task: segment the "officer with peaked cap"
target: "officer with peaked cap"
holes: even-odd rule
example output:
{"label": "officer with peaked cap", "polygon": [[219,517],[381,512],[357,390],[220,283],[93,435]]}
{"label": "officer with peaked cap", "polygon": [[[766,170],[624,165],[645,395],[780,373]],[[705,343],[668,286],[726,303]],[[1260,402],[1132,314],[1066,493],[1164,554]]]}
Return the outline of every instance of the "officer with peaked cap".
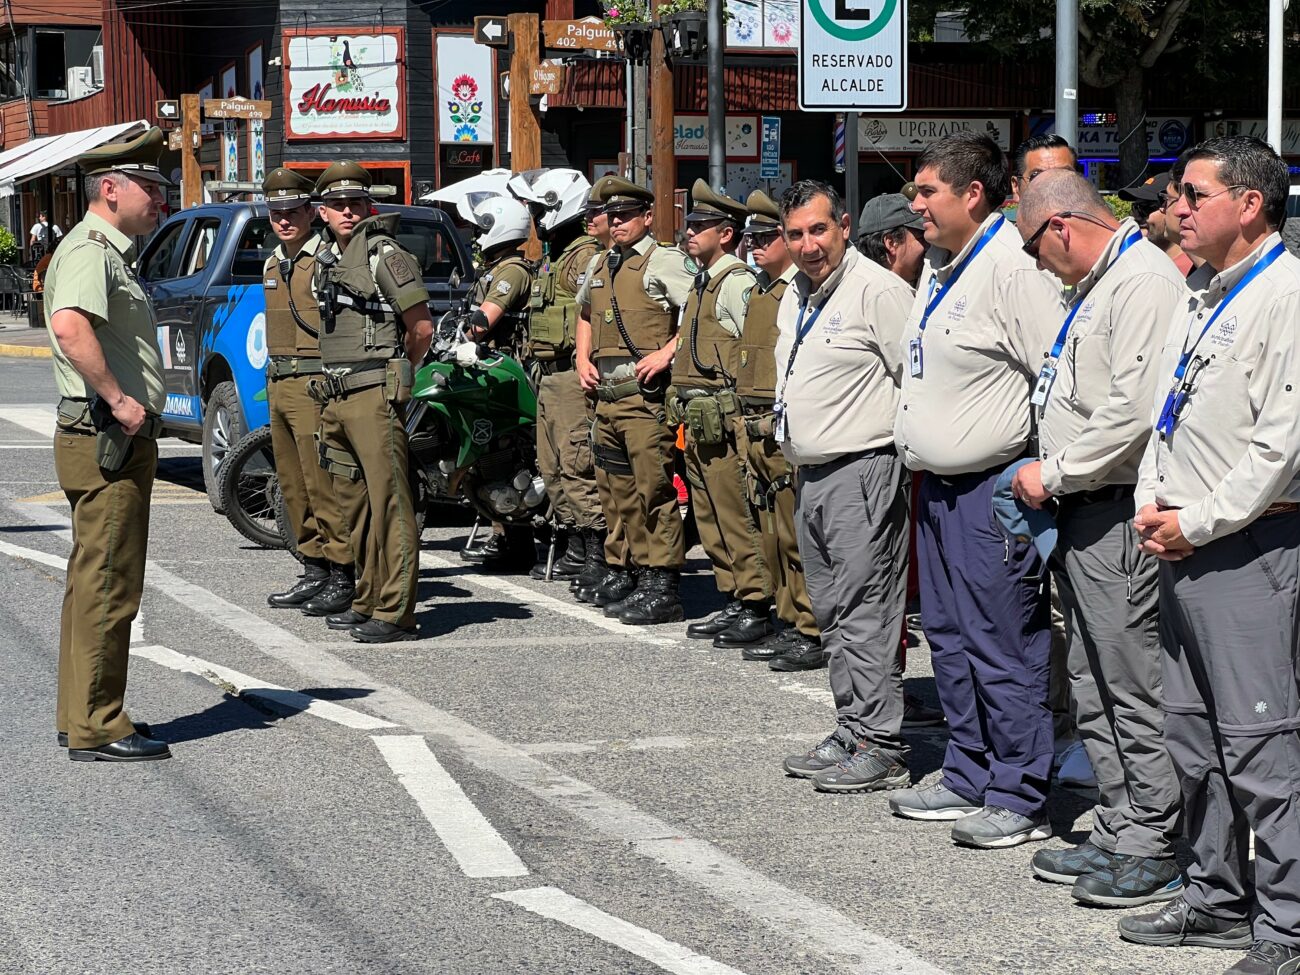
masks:
{"label": "officer with peaked cap", "polygon": [[155,127],[131,141],[98,147],[79,157],[88,207],[85,217],[69,232],[52,259],[46,280],[44,313],[51,340],[55,378],[60,394],[54,449],[56,474],[71,507],[73,537],[62,615],[56,724],[59,740],[73,760],[130,762],[169,758],[168,745],[139,734],[124,709],[131,623],[137,615],[143,587],[151,498],[165,390],[155,322],[150,303],[131,266],[136,254],[132,238],[149,234],[156,227],[167,181],[158,166],[163,134]]}
{"label": "officer with peaked cap", "polygon": [[320,427],[320,405],[309,397],[307,384],[322,373],[319,347],[320,311],[314,285],[317,252],[323,243],[312,227],[315,210],[310,201],[315,184],[304,176],[286,168],[276,168],[262,182],[270,225],[279,242],[263,269],[268,353],[267,386],[273,452],[277,477],[304,570],[300,580],[286,591],[268,596],[269,605],[279,608],[300,608],[307,605],[326,614],[341,612],[349,607],[354,594],[353,563],[348,530],[329,474],[321,468],[316,438]]}
{"label": "officer with peaked cap", "polygon": [[418,573],[419,541],[409,477],[405,417],[413,373],[432,339],[432,324],[421,266],[394,239],[401,217],[396,213],[372,214],[369,172],[354,162],[338,162],[327,168],[316,184],[330,241],[317,252],[317,283],[322,322],[320,349],[324,375],[311,386],[322,403],[320,462],[331,474],[351,535],[358,571],[355,595],[349,610],[325,617],[329,628],[348,631],[359,642],[380,643],[417,638],[414,614]]}
{"label": "officer with peaked cap", "polygon": [[757,528],[745,497],[742,469],[733,427],[740,406],[734,388],[740,368],[740,341],[750,294],[754,286],[755,273],[734,255],[748,211],[741,203],[713,190],[704,180],[697,180],[692,189],[694,206],[687,216],[687,250],[698,270],[684,312],[667,405],[670,424],[684,423],[687,478],[691,482],[696,522],[702,542],[713,565],[716,585],[728,602],[720,613],[687,627],[689,638],[710,639],[719,647],[738,647],[764,641],[774,632],[770,620],[771,590]]}
{"label": "officer with peaked cap", "polygon": [[[607,176],[597,183],[609,217],[614,248],[602,256],[576,296],[580,310],[575,354],[580,380],[598,399],[594,446],[601,497],[609,521],[620,515],[632,559],[627,571],[612,574],[591,601],[624,622],[664,622],[684,617],[677,593],[684,554],[682,525],[673,480],[675,433],[665,422],[664,396],[676,347],[677,315],[690,293],[694,275],[681,251],[657,244],[650,235],[654,198],[650,191],[621,177]],[[648,608],[644,616],[637,608],[644,602]]]}

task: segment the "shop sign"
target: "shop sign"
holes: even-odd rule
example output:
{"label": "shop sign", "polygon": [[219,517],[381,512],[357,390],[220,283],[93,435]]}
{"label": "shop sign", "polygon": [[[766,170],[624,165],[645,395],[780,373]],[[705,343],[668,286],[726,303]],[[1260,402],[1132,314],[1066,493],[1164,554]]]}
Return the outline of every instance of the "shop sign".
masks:
{"label": "shop sign", "polygon": [[497,76],[495,50],[475,43],[472,36],[439,32],[434,38],[435,72],[438,141],[442,143],[488,144],[494,142],[494,122]]}
{"label": "shop sign", "polygon": [[[707,157],[709,151],[707,114],[678,115],[674,115],[674,155],[685,158]],[[725,133],[726,155],[727,159],[757,159],[759,152],[759,139],[760,133],[759,116],[728,116],[725,121]]]}
{"label": "shop sign", "polygon": [[315,28],[290,34],[286,32],[284,43],[286,134],[289,139],[349,138],[358,139],[403,139],[405,135],[404,31],[399,28],[373,33],[347,33],[338,28]]}
{"label": "shop sign", "polygon": [[443,162],[445,166],[467,168],[484,168],[484,148],[480,146],[462,146],[453,144],[443,145]]}
{"label": "shop sign", "polygon": [[[1242,135],[1255,137],[1267,142],[1267,119],[1220,119],[1207,122],[1207,137],[1214,138]],[[1291,119],[1282,121],[1281,140],[1281,155],[1300,155],[1300,120]]]}
{"label": "shop sign", "polygon": [[[1176,156],[1191,143],[1191,118],[1155,117],[1146,120],[1147,156]],[[1119,157],[1121,133],[1117,124],[1086,125],[1086,119],[1081,119],[1078,136],[1077,149],[1080,157]]]}
{"label": "shop sign", "polygon": [[1010,151],[1011,124],[1008,118],[962,118],[944,117],[922,118],[907,116],[859,116],[859,151],[904,152],[919,153],[947,136],[960,131],[972,131],[989,136],[1004,150]]}

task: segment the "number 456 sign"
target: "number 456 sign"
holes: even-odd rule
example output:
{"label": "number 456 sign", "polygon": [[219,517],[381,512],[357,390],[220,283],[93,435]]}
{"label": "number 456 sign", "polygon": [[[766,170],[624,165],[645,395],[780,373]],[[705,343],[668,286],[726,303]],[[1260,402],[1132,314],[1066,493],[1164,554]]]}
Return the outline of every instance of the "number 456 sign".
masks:
{"label": "number 456 sign", "polygon": [[802,5],[799,57],[799,105],[805,111],[845,111],[902,112],[907,106],[907,0],[805,0]]}

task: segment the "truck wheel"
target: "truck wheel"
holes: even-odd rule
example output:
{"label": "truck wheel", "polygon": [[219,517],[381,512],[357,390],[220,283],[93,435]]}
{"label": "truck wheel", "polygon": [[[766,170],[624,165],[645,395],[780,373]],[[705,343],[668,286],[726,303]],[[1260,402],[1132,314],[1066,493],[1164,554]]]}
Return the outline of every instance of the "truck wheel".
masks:
{"label": "truck wheel", "polygon": [[221,496],[221,468],[230,449],[246,434],[245,423],[234,382],[226,381],[217,385],[205,405],[202,432],[202,463],[205,486],[211,506],[219,514],[224,512]]}
{"label": "truck wheel", "polygon": [[298,550],[296,537],[291,524],[284,497],[282,492],[277,491],[277,504],[275,514],[275,521],[277,530],[280,536],[283,548],[295,557],[299,562],[303,562],[303,557]]}
{"label": "truck wheel", "polygon": [[226,454],[220,467],[222,504],[227,518],[239,533],[259,546],[275,549],[284,548],[284,542],[278,526],[278,513],[282,503],[271,445],[271,432],[269,426],[264,426],[243,437]]}

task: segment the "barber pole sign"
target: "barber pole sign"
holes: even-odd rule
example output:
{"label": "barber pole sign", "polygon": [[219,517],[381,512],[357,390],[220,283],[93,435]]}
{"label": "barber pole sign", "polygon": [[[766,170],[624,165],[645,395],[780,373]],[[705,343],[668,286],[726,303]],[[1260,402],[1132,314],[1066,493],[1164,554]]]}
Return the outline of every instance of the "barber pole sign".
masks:
{"label": "barber pole sign", "polygon": [[835,115],[833,146],[834,170],[838,175],[844,173],[846,169],[846,122],[844,114]]}

